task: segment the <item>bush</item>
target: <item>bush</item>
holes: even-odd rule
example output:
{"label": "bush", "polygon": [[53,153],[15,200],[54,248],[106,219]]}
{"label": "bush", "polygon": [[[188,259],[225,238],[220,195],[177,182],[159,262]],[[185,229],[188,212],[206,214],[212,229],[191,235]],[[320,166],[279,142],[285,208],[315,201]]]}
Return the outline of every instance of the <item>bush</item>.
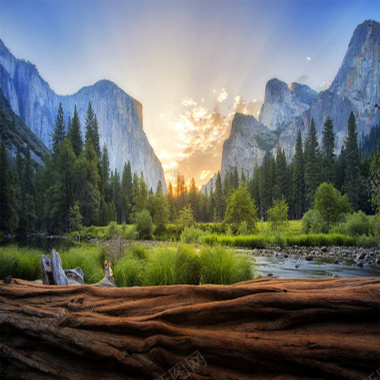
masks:
{"label": "bush", "polygon": [[131,254],[127,254],[120,259],[116,264],[113,269],[114,278],[116,283],[118,287],[137,286],[141,286],[143,282],[144,261],[140,260],[135,256]]}
{"label": "bush", "polygon": [[244,236],[249,235],[249,232],[247,224],[245,221],[242,221],[237,232],[238,235],[242,235]]}
{"label": "bush", "polygon": [[378,215],[373,216],[371,222],[371,231],[374,236],[378,238],[380,238],[380,214],[376,214]]}
{"label": "bush", "polygon": [[318,210],[315,210],[311,209],[305,213],[302,219],[302,232],[307,234],[310,233],[316,234],[321,233],[327,233],[328,231],[328,226],[327,226]]}
{"label": "bush", "polygon": [[202,237],[205,233],[199,229],[193,226],[189,227],[185,227],[182,233],[181,234],[180,239],[182,243],[195,243],[199,242],[200,237]]}
{"label": "bush", "polygon": [[248,255],[239,255],[231,251],[229,251],[219,246],[215,247],[203,247],[200,254],[201,276],[201,284],[231,284],[243,281],[251,280],[253,278],[252,263],[249,259]]}
{"label": "bush", "polygon": [[143,284],[147,286],[164,285],[171,285],[175,283],[175,257],[173,252],[166,248],[161,248],[155,252],[150,255],[150,258],[146,265],[145,275],[144,277]]}
{"label": "bush", "polygon": [[359,211],[348,216],[345,228],[348,235],[353,236],[368,235],[370,230],[370,224],[367,216],[361,211]]}
{"label": "bush", "polygon": [[177,251],[175,257],[175,274],[174,283],[179,284],[189,284],[198,285],[200,282],[200,262],[199,257],[191,246],[181,244],[178,246]]}
{"label": "bush", "polygon": [[147,258],[147,253],[145,247],[141,244],[134,244],[131,248],[131,252],[133,256],[140,260],[146,260]]}
{"label": "bush", "polygon": [[152,236],[153,226],[152,218],[148,210],[144,209],[141,213],[137,213],[136,222],[136,230],[138,234],[140,239],[151,239]]}

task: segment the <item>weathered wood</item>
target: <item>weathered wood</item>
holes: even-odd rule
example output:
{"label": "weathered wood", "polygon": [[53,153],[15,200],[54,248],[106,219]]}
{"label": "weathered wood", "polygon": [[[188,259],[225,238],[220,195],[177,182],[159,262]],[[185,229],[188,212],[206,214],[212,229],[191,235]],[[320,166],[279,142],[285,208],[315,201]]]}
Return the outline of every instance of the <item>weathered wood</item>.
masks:
{"label": "weathered wood", "polygon": [[68,285],[68,280],[63,269],[62,268],[61,259],[59,253],[57,252],[53,249],[51,253],[51,265],[52,269],[53,283],[56,285]]}
{"label": "weathered wood", "polygon": [[[1,361],[0,378],[35,379],[67,378],[80,379],[351,379],[366,379],[380,367],[380,329],[379,324],[380,280],[376,278],[340,279],[263,279],[230,286],[174,286],[127,288],[100,288],[86,285],[74,287],[43,286],[13,279],[11,284],[0,283],[0,345]],[[176,371],[182,369],[182,375]]]}

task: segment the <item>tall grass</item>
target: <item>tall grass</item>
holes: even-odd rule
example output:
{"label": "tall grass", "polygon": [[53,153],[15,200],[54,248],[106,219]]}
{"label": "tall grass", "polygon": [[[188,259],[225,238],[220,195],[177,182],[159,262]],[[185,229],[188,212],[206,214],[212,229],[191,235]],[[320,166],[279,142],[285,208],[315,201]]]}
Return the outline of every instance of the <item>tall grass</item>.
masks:
{"label": "tall grass", "polygon": [[201,283],[206,284],[231,284],[252,279],[253,277],[252,268],[252,264],[247,255],[243,256],[227,250],[222,247],[218,246],[216,247],[202,247],[200,255],[201,279]]}
{"label": "tall grass", "polygon": [[66,251],[59,252],[61,257],[62,265],[63,269],[73,269],[79,266],[82,270],[84,275],[84,281],[89,284],[98,282],[102,279],[104,274],[103,269],[104,258],[101,247],[96,246],[88,244],[85,244],[80,247],[72,248]]}
{"label": "tall grass", "polygon": [[32,281],[38,279],[40,276],[40,260],[42,256],[42,252],[34,249],[30,249],[25,247],[21,248],[15,245],[10,245],[12,246],[0,247],[0,278],[4,278],[11,274],[14,277]]}
{"label": "tall grass", "polygon": [[259,235],[237,236],[218,235],[212,234],[214,235],[207,235],[202,237],[202,241],[206,244],[213,245],[225,245],[233,247],[262,248],[265,248],[267,244],[264,237]]}

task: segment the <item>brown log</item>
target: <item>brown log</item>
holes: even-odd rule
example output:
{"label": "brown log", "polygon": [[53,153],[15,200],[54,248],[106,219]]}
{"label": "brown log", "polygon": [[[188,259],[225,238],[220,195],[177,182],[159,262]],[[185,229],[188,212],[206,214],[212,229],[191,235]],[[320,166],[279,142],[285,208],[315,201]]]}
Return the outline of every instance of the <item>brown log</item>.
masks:
{"label": "brown log", "polygon": [[91,286],[46,286],[13,279],[11,284],[0,283],[0,378],[35,379],[193,379],[365,379],[374,374],[380,366],[380,331],[379,324],[380,280],[376,278],[338,279],[263,279],[230,286],[172,286],[129,288],[102,288]]}

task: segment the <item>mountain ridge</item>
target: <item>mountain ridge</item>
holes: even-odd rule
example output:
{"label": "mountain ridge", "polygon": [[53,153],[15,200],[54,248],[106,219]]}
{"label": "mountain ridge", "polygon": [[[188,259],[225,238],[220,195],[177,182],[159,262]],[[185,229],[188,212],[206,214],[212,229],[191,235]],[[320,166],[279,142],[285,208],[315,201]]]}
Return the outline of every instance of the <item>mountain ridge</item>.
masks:
{"label": "mountain ridge", "polygon": [[59,104],[61,102],[66,122],[72,115],[76,104],[81,124],[82,137],[85,133],[85,121],[87,109],[90,101],[98,119],[100,143],[102,147],[105,142],[108,149],[111,170],[116,168],[121,176],[125,162],[131,161],[132,172],[143,173],[149,186],[155,190],[159,180],[161,181],[164,191],[167,191],[164,174],[161,163],[155,154],[143,129],[143,112],[141,103],[126,93],[114,83],[108,80],[101,80],[92,85],[83,87],[71,95],[57,95],[39,73],[36,66],[27,61],[15,58],[0,38],[0,69],[1,73],[0,86],[12,109],[47,146],[51,146],[50,136],[53,131]]}

